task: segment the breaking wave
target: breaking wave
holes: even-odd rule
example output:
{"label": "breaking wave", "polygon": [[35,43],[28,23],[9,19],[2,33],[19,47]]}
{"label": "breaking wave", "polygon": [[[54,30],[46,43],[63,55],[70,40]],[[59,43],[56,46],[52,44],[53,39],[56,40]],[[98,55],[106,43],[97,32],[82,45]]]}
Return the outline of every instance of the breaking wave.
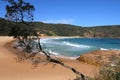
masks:
{"label": "breaking wave", "polygon": [[116,43],[120,43],[120,39],[111,39],[103,38],[99,39],[95,38],[89,39],[91,38],[43,38],[45,39],[41,39],[40,41],[42,45],[42,47],[45,49],[49,49],[47,50],[50,54],[51,53],[58,56],[58,55],[61,56],[73,57],[71,58],[79,56],[81,54],[85,54],[83,53],[89,52],[95,50],[120,50],[119,45],[120,47],[120,44],[116,44]]}
{"label": "breaking wave", "polygon": [[66,45],[75,47],[82,48],[90,48],[90,46],[85,45],[75,44],[68,42],[64,42],[66,41],[62,42]]}

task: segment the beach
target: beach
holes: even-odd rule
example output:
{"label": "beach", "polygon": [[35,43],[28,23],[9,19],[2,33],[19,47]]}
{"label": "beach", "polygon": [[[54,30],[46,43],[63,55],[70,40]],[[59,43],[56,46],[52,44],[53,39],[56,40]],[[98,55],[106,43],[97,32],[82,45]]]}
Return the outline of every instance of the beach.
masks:
{"label": "beach", "polygon": [[[61,66],[62,65],[57,65],[53,66],[55,65],[48,63],[50,64],[44,64],[42,63],[38,65],[35,69],[33,69],[33,65],[29,62],[25,61],[27,62],[23,62],[21,63],[16,61],[16,57],[17,58],[15,54],[20,52],[17,49],[13,48],[13,43],[15,40],[11,37],[7,37],[1,36],[0,39],[0,80],[72,80],[76,78],[76,75],[70,70]],[[93,65],[88,64],[81,62],[78,61],[74,59],[67,59],[61,58],[62,61],[66,64],[76,69],[85,75],[90,77],[94,77],[98,71],[98,67]]]}

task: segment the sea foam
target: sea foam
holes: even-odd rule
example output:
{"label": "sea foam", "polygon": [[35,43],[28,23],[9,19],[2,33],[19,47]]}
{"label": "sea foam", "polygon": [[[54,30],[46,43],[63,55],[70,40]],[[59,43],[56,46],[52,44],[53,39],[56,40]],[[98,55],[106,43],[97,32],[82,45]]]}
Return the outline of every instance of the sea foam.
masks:
{"label": "sea foam", "polygon": [[75,47],[82,48],[90,48],[90,46],[84,45],[75,44],[63,41],[65,42],[62,42],[66,45]]}

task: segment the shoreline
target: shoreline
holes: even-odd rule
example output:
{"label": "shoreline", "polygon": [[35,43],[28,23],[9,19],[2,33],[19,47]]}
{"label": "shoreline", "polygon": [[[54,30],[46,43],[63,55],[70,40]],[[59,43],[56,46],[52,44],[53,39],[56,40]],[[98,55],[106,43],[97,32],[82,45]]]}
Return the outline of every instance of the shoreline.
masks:
{"label": "shoreline", "polygon": [[[69,57],[69,54],[68,54],[68,57],[67,57],[67,55],[65,56],[61,54],[62,52],[61,51],[58,51],[58,53],[56,52],[56,53],[54,53],[54,50],[56,50],[56,48],[53,50],[53,52],[50,51],[52,53],[58,56],[58,57],[63,57],[63,58],[71,58],[71,59],[77,59],[78,57],[80,57],[81,54],[85,54],[86,53],[94,51],[94,50],[88,51],[88,52],[80,53],[80,55],[75,55],[75,57]],[[61,41],[60,39],[63,39],[62,41],[64,40],[64,38],[68,38],[69,39],[69,38],[76,38],[76,37],[53,37],[51,38],[51,37],[48,37],[48,38],[43,38],[43,42],[44,42],[44,39],[49,41],[50,38],[50,41],[53,40],[52,42],[54,43],[53,41],[55,40],[57,40],[57,39],[60,40],[58,43]],[[96,49],[95,50],[105,50],[105,51],[109,51],[109,50],[117,50],[120,51],[119,49],[116,48],[114,49],[114,48],[104,48],[104,47],[101,47],[99,46],[99,47],[96,47]],[[69,46],[73,45],[73,47],[76,47],[76,44],[74,44],[72,42],[71,43],[66,41],[66,43],[69,43],[71,45],[65,44],[62,42],[60,44],[68,45]],[[92,46],[91,45],[89,46],[89,45],[87,45],[89,47],[91,48],[91,47],[94,47],[94,46]],[[80,45],[81,46],[81,44],[77,44],[78,47]],[[66,53],[66,52],[63,52],[63,53]],[[59,47],[58,45],[57,46]],[[42,41],[42,39],[41,40]],[[84,50],[84,51],[86,51]],[[94,39],[94,38],[93,38]],[[99,40],[99,39],[98,39]],[[47,42],[47,41],[46,41]],[[64,41],[65,42],[65,41]],[[41,42],[42,43],[42,42]],[[56,43],[56,42],[55,43]],[[94,42],[93,42],[94,43]],[[74,45],[75,45],[75,46]],[[85,46],[86,46],[86,45]],[[48,47],[49,48],[49,47]],[[54,47],[53,47],[54,48]],[[60,49],[61,50],[61,49]],[[61,52],[61,53],[60,53]],[[73,56],[74,56],[74,55]]]}
{"label": "shoreline", "polygon": [[87,37],[75,36],[39,36],[42,38],[104,38],[108,39],[106,38],[111,39],[120,39],[120,37]]}
{"label": "shoreline", "polygon": [[[46,65],[45,63],[41,63],[34,69],[32,69],[33,65],[29,62],[27,61],[20,63],[21,62],[16,62],[17,57],[16,54],[16,53],[20,53],[21,52],[13,48],[12,44],[14,41],[15,40],[11,37],[6,37],[2,36],[1,38],[0,36],[0,67],[1,65],[0,70],[0,76],[1,80],[70,80],[70,79],[72,80],[76,78],[76,75],[72,72],[69,70],[65,68],[60,65],[55,65],[53,68],[53,64],[50,64],[50,63]],[[85,75],[90,77],[94,77],[97,72],[98,74],[98,71],[99,67],[92,65],[81,62],[75,60],[62,58],[60,59],[66,64],[77,69],[79,71]],[[23,53],[22,51],[21,53]]]}

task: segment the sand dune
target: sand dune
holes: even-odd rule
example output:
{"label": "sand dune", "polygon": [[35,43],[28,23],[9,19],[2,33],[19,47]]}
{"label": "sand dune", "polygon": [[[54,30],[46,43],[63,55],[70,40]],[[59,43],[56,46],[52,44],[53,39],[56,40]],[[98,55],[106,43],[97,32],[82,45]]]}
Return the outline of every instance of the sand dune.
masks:
{"label": "sand dune", "polygon": [[[45,64],[39,64],[39,66],[37,68],[33,69],[33,65],[29,62],[25,62],[21,63],[17,62],[16,59],[17,58],[15,54],[15,53],[19,52],[12,47],[12,42],[15,40],[11,37],[0,37],[0,80],[71,80],[75,79],[76,75],[71,71],[59,65],[56,65],[54,68],[52,64],[43,65]],[[82,63],[79,62],[75,60],[65,59],[62,60],[66,63],[66,64],[71,66],[78,70],[82,73],[86,75],[86,76],[90,76],[93,77],[94,75],[98,70],[99,69],[95,66]]]}

